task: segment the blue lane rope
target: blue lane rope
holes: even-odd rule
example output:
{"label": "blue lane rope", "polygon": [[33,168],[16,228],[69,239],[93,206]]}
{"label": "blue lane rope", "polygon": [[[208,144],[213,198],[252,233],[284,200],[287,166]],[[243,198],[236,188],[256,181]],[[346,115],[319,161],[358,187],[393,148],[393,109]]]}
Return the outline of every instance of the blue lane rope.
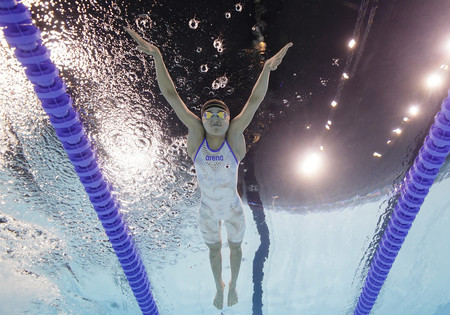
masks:
{"label": "blue lane rope", "polygon": [[78,113],[72,105],[73,101],[66,91],[66,87],[63,81],[58,77],[59,71],[51,61],[49,52],[42,44],[40,32],[32,23],[30,11],[18,0],[0,0],[0,26],[6,27],[3,31],[6,39],[10,46],[15,48],[15,55],[18,61],[26,68],[25,72],[27,77],[34,85],[35,93],[41,101],[44,109],[49,116],[51,123],[87,193],[92,204],[108,236],[143,314],[158,314],[158,310],[151,292],[151,286],[144,265],[118,207],[111,194],[112,189],[105,180],[100,170],[91,144],[85,132]]}
{"label": "blue lane rope", "polygon": [[394,210],[371,264],[370,269],[354,312],[355,315],[369,314],[372,309],[374,304],[387,276],[415,218],[437,175],[446,158],[450,151],[450,89],[448,96],[442,103],[441,110],[435,117],[434,123],[431,127],[428,136],[424,139],[424,144],[421,148],[412,166],[407,173],[401,185],[401,195]]}

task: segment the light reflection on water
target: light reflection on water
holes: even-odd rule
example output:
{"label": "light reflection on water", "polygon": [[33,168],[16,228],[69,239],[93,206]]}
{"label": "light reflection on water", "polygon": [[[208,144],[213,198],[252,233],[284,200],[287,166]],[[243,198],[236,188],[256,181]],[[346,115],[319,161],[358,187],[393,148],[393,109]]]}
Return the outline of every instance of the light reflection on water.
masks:
{"label": "light reflection on water", "polygon": [[[198,252],[206,260],[205,247],[196,228],[197,205],[199,200],[194,168],[186,152],[186,138],[183,132],[169,134],[168,126],[172,124],[170,110],[166,103],[161,104],[155,83],[152,62],[132,49],[129,41],[120,40],[122,32],[117,21],[124,22],[123,9],[113,3],[109,6],[92,5],[81,1],[75,6],[80,14],[74,14],[65,19],[60,18],[74,8],[60,3],[45,4],[39,1],[24,1],[25,5],[33,7],[33,12],[42,25],[44,44],[50,49],[53,62],[59,67],[82,118],[89,137],[93,140],[104,173],[113,187],[148,268],[150,278],[163,282],[162,271],[165,265],[176,266],[178,261]],[[0,37],[0,88],[0,173],[2,218],[7,221],[2,226],[1,240],[7,250],[2,258],[13,272],[41,279],[37,284],[52,288],[47,298],[35,292],[30,296],[37,300],[42,299],[36,312],[44,313],[54,309],[72,310],[81,305],[100,313],[113,310],[136,311],[136,305],[100,224],[48,121],[21,68],[15,60],[3,37]],[[137,28],[147,32],[155,27],[154,36],[170,36],[175,31],[161,32],[166,26],[156,24],[148,14],[139,16],[134,22]],[[101,285],[107,285],[112,300],[104,301],[102,296],[96,296],[95,273],[102,272],[111,276]],[[227,87],[232,94],[233,90],[225,75],[221,74],[217,79],[206,83],[205,94],[214,95],[215,90]],[[182,67],[190,61],[179,54],[174,59],[182,74],[175,79],[182,86],[190,86],[187,76],[190,70]],[[370,248],[368,252],[354,251],[355,257],[370,256],[373,246],[366,237],[357,238]],[[154,287],[156,295],[167,298],[169,288]],[[359,263],[356,278],[366,270],[368,258]],[[295,267],[283,268],[272,264],[272,271],[289,272]],[[295,240],[298,227],[291,222],[291,243]],[[268,276],[272,284],[289,276]],[[214,65],[198,69],[199,73],[213,71]],[[287,244],[274,243],[272,254]],[[289,255],[289,266],[296,266],[299,261]],[[169,50],[175,45],[169,39],[162,48]],[[196,106],[200,98],[192,97],[192,107]],[[279,227],[272,237],[282,238]],[[243,9],[238,3],[232,17]],[[379,231],[383,222],[378,222],[375,231]],[[57,289],[68,290],[61,296]],[[279,283],[266,289],[284,286]],[[309,230],[313,240],[316,231]],[[279,258],[288,251],[282,249]],[[359,278],[351,285],[358,286]],[[203,48],[199,46],[197,52],[202,53]],[[24,222],[33,222],[36,226]]]}
{"label": "light reflection on water", "polygon": [[[121,205],[139,248],[143,251],[144,262],[149,266],[160,266],[167,262],[175,263],[179,256],[179,247],[196,251],[204,249],[189,241],[196,230],[184,231],[187,226],[196,226],[196,205],[199,199],[192,163],[187,157],[185,136],[167,137],[160,122],[168,118],[169,109],[167,104],[158,104],[152,91],[156,90],[151,62],[130,49],[129,42],[119,41],[117,22],[124,19],[120,15],[121,8],[114,4],[109,7],[93,6],[85,2],[80,2],[77,9],[81,13],[76,20],[72,17],[61,19],[66,11],[75,7],[53,2],[50,9],[40,1],[24,1],[25,5],[32,8],[32,14],[39,22],[45,46],[51,51],[52,61],[57,65],[83,121],[88,135],[94,144],[103,173],[114,188],[116,198]],[[57,308],[74,309],[65,303],[76,303],[79,295],[95,299],[93,292],[81,292],[79,275],[89,275],[93,266],[106,267],[113,274],[121,275],[121,270],[85,193],[54,134],[53,130],[21,67],[15,60],[5,40],[0,36],[0,54],[2,58],[0,65],[0,113],[1,133],[0,179],[2,184],[2,211],[19,219],[40,224],[42,229],[53,229],[55,234],[50,245],[33,244],[37,251],[31,251],[24,246],[22,251],[16,249],[14,255],[6,255],[5,260],[14,262],[11,269],[34,272],[43,279],[53,274],[52,283],[71,292],[65,299],[72,302],[58,302],[61,298],[56,292],[50,304]],[[115,285],[120,291],[115,300],[122,300],[132,306],[120,305],[122,309],[135,310],[134,299],[122,275]],[[7,235],[2,235],[14,247],[18,246],[17,241]],[[150,279],[159,267],[148,267]],[[28,226],[24,237],[28,238],[33,228]],[[44,312],[51,310],[43,306],[37,309]],[[145,27],[150,25],[141,21],[140,26]],[[33,261],[32,256],[41,257]],[[100,306],[99,313],[105,312]],[[68,272],[69,264],[73,270]]]}

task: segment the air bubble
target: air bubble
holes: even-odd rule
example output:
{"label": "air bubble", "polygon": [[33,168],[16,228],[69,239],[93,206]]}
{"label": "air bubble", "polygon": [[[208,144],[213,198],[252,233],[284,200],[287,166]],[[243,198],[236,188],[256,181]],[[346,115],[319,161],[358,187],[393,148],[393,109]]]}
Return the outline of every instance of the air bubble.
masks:
{"label": "air bubble", "polygon": [[222,43],[219,39],[215,39],[213,43],[214,48],[218,49],[222,47]]}
{"label": "air bubble", "polygon": [[129,102],[128,100],[121,96],[116,96],[112,101],[112,102],[117,108],[122,109],[126,108],[128,106]]}
{"label": "air bubble", "polygon": [[216,50],[220,53],[224,52],[223,51],[223,48],[221,47]]}
{"label": "air bubble", "polygon": [[222,77],[216,79],[212,84],[212,88],[215,90],[216,90],[220,88],[225,88],[228,82],[228,78],[226,76],[222,76]]}
{"label": "air bubble", "polygon": [[138,120],[142,120],[144,118],[145,114],[145,107],[142,105],[136,105],[131,108],[131,112],[130,113],[132,117]]}
{"label": "air bubble", "polygon": [[181,87],[184,87],[186,85],[187,81],[188,80],[184,77],[177,77],[176,82],[177,80],[177,84]]}
{"label": "air bubble", "polygon": [[202,52],[202,48],[201,47],[197,47],[196,53],[197,52],[198,53]]}
{"label": "air bubble", "polygon": [[158,170],[160,170],[166,167],[167,167],[168,164],[166,160],[164,159],[159,159],[161,160],[156,160],[154,163],[154,167]]}
{"label": "air bubble", "polygon": [[237,12],[241,12],[243,7],[242,6],[240,3],[237,3],[235,6],[235,8]]}
{"label": "air bubble", "polygon": [[[189,175],[194,176],[196,175],[196,171],[194,167],[193,166],[189,169],[188,173]],[[189,183],[193,183],[195,186],[195,183],[191,182]]]}
{"label": "air bubble", "polygon": [[133,130],[135,135],[139,137],[146,137],[152,135],[150,126],[148,126],[148,124],[144,122],[139,122],[135,124]]}
{"label": "air bubble", "polygon": [[121,12],[121,10],[117,3],[113,3],[111,6],[111,7],[115,12],[114,11],[115,15],[116,15],[120,16]]}
{"label": "air bubble", "polygon": [[151,27],[152,21],[149,15],[145,14],[140,14],[136,20],[136,26],[141,29],[145,29]]}
{"label": "air bubble", "polygon": [[197,29],[198,27],[199,21],[194,18],[190,20],[189,23],[189,27],[192,29]]}
{"label": "air bubble", "polygon": [[201,65],[200,70],[203,74],[204,73],[208,72],[209,68],[208,69],[208,65],[204,64],[205,65]]}
{"label": "air bubble", "polygon": [[228,94],[230,95],[234,93],[234,88],[229,88],[227,91]]}
{"label": "air bubble", "polygon": [[113,30],[113,26],[109,24],[104,24],[103,27],[104,30],[107,31],[111,31]]}
{"label": "air bubble", "polygon": [[159,157],[163,157],[165,154],[165,152],[163,148],[158,148],[156,151],[156,155]]}
{"label": "air bubble", "polygon": [[231,13],[227,12],[226,11],[225,16],[228,20],[229,19],[231,18]]}
{"label": "air bubble", "polygon": [[212,89],[216,90],[220,88],[220,82],[217,80],[215,80],[212,84]]}
{"label": "air bubble", "polygon": [[151,146],[151,141],[148,139],[144,138],[140,138],[135,141],[136,146],[142,149],[143,149],[147,148]]}
{"label": "air bubble", "polygon": [[225,76],[223,76],[219,78],[219,82],[222,89],[223,88],[227,85],[228,81],[228,78]]}

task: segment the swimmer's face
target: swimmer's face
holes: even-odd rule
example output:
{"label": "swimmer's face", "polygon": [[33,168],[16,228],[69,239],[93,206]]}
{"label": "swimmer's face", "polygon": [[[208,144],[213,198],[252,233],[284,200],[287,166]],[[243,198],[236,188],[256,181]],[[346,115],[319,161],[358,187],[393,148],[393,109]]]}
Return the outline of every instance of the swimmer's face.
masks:
{"label": "swimmer's face", "polygon": [[[202,118],[202,122],[206,132],[213,135],[218,136],[225,135],[229,127],[230,119],[229,115],[222,108],[218,107],[210,107],[204,112],[206,113],[208,112],[212,114],[211,118],[207,119],[203,114]],[[220,118],[217,114],[223,111],[225,115],[225,119]]]}

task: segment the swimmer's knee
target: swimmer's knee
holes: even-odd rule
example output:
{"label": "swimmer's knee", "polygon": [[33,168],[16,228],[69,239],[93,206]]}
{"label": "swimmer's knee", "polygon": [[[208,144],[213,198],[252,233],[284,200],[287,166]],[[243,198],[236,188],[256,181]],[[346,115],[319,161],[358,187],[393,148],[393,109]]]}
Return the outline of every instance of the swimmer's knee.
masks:
{"label": "swimmer's knee", "polygon": [[219,242],[213,243],[206,243],[206,244],[210,250],[212,252],[216,252],[220,251],[222,244],[220,241]]}
{"label": "swimmer's knee", "polygon": [[241,248],[242,241],[238,242],[232,242],[229,240],[228,239],[228,244],[231,250],[240,250]]}

